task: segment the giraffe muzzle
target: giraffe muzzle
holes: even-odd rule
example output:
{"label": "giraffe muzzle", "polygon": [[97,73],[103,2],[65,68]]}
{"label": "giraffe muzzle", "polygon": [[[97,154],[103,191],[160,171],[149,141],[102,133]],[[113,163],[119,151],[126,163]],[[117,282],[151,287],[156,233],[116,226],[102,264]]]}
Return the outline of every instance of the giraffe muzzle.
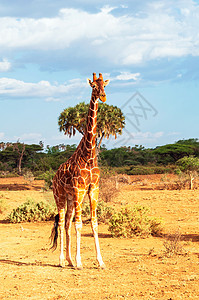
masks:
{"label": "giraffe muzzle", "polygon": [[99,98],[102,102],[106,102],[106,94],[101,94]]}

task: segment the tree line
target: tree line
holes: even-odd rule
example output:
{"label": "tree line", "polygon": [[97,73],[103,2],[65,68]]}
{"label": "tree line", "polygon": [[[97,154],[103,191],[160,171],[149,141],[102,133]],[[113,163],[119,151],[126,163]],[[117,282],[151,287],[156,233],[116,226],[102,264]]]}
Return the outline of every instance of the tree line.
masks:
{"label": "tree line", "polygon": [[[121,147],[108,150],[103,144],[100,148],[100,151],[98,157],[100,168],[113,168],[117,173],[136,174],[146,174],[170,172],[174,169],[174,167],[179,160],[185,157],[194,157],[199,158],[199,139],[188,139],[186,140],[180,140],[172,144],[169,144],[153,148],[146,148],[140,145],[136,145],[132,147]],[[53,170],[54,171],[73,154],[76,149],[77,145],[66,145],[62,144],[54,146],[48,146],[44,148],[43,143],[29,145],[19,142],[13,143],[0,143],[0,173],[16,173],[20,175],[29,170],[36,176],[47,171]]]}

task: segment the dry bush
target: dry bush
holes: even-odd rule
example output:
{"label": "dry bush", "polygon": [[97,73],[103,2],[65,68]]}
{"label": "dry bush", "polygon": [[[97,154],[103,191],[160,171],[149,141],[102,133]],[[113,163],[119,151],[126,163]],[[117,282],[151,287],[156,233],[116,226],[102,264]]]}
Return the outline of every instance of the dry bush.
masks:
{"label": "dry bush", "polygon": [[103,179],[105,178],[100,178],[100,184],[99,199],[105,202],[109,202],[113,200],[113,198],[117,195],[119,191],[117,187],[117,182],[115,177],[111,177],[108,179],[109,178]]}
{"label": "dry bush", "polygon": [[187,175],[182,173],[180,174],[175,174],[179,176],[178,177],[177,179],[173,179],[168,177],[168,174],[163,175],[161,179],[162,185],[163,185],[163,189],[170,190],[179,190],[184,189],[188,187],[189,179]]}
{"label": "dry bush", "polygon": [[177,231],[172,234],[168,234],[166,237],[166,239],[163,244],[165,248],[165,250],[164,252],[166,256],[170,257],[174,255],[177,255],[182,254],[183,250],[184,250],[181,243],[181,234],[178,229]]}
{"label": "dry bush", "polygon": [[187,175],[188,174],[181,173],[177,174],[178,176],[178,178],[175,182],[176,188],[180,190],[182,189],[186,189],[184,188],[188,187],[189,181],[189,179]]}
{"label": "dry bush", "polygon": [[161,178],[161,182],[163,186],[163,189],[169,190],[171,185],[173,181],[169,177],[167,173],[165,173]]}
{"label": "dry bush", "polygon": [[0,199],[0,214],[4,212],[5,211],[7,207],[4,199]]}
{"label": "dry bush", "polygon": [[125,184],[130,184],[131,183],[130,180],[129,176],[125,174],[118,174],[117,178],[116,179],[117,181]]}

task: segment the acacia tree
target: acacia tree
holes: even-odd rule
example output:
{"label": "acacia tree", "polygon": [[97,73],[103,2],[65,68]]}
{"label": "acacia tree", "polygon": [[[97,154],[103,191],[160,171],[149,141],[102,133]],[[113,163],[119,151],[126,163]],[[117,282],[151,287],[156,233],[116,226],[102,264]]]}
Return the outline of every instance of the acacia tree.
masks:
{"label": "acacia tree", "polygon": [[196,175],[198,175],[199,169],[199,158],[192,156],[186,156],[181,159],[177,161],[177,164],[180,170],[181,171],[189,175],[190,179],[190,188],[192,191],[193,187],[193,181]]}
{"label": "acacia tree", "polygon": [[24,143],[22,145],[18,140],[17,143],[13,143],[13,151],[17,151],[18,155],[18,174],[21,175],[22,173],[21,167],[22,161],[26,147]]}
{"label": "acacia tree", "polygon": [[174,143],[176,144],[169,144],[161,146],[159,146],[155,149],[153,151],[154,154],[158,156],[158,162],[166,163],[166,164],[175,162],[185,156],[193,155],[194,153],[194,149],[192,145],[188,144]]}
{"label": "acacia tree", "polygon": [[43,149],[43,147],[41,144],[39,145],[32,144],[32,145],[25,144],[18,141],[15,143],[8,142],[6,143],[0,143],[0,159],[2,163],[7,163],[9,160],[9,164],[12,165],[12,169],[13,168],[17,167],[18,171],[18,174],[21,175],[22,173],[22,161],[26,160],[30,161],[34,161],[35,154]]}
{"label": "acacia tree", "polygon": [[[125,118],[120,108],[116,106],[105,104],[99,103],[98,109],[97,122],[97,147],[99,151],[103,138],[109,139],[111,135],[117,138],[118,133],[120,136],[125,125]],[[85,102],[81,102],[74,107],[70,107],[66,109],[60,114],[58,122],[59,130],[64,132],[64,134],[70,137],[75,135],[77,131],[84,135],[86,128],[87,117],[89,106],[89,104],[85,104]]]}

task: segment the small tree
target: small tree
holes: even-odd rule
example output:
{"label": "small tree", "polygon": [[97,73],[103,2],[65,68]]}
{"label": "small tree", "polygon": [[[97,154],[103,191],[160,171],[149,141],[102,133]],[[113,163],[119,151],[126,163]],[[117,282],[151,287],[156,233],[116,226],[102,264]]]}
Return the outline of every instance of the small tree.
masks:
{"label": "small tree", "polygon": [[185,156],[177,161],[177,164],[180,170],[181,171],[189,175],[190,179],[190,188],[192,191],[193,187],[193,180],[194,180],[196,175],[198,174],[199,170],[199,158],[192,156]]}
{"label": "small tree", "polygon": [[[97,122],[97,147],[99,150],[101,145],[103,137],[109,139],[110,135],[114,136],[116,139],[118,134],[121,135],[123,129],[125,125],[125,118],[120,108],[116,106],[105,104],[99,103],[98,109]],[[86,129],[87,116],[89,107],[89,104],[84,104],[86,103],[82,102],[73,107],[69,107],[63,111],[60,115],[58,120],[59,130],[64,132],[64,134],[70,137],[75,135],[78,130],[83,136]]]}
{"label": "small tree", "polygon": [[21,172],[21,167],[22,161],[26,147],[24,143],[22,144],[18,141],[15,143],[1,143],[0,145],[0,149],[3,150],[7,150],[5,149],[10,150],[11,148],[13,152],[16,152],[17,160],[18,174],[21,175],[22,171]]}

